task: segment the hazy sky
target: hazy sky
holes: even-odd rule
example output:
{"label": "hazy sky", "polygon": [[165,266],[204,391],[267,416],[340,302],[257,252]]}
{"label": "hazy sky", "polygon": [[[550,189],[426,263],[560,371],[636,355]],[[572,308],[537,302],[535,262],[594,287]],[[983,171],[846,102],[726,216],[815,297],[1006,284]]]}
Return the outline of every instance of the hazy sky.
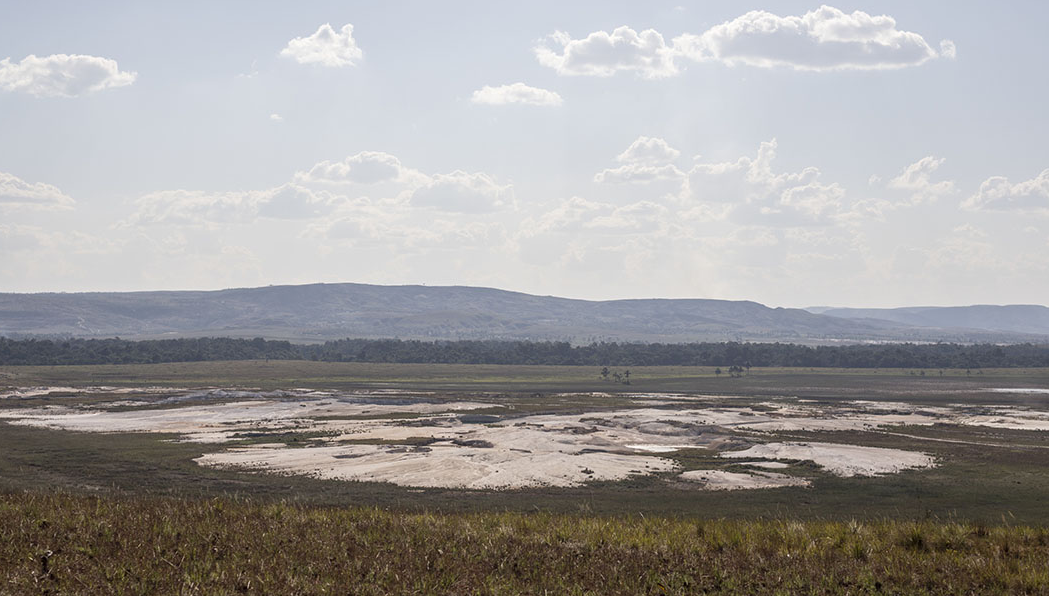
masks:
{"label": "hazy sky", "polygon": [[0,2],[0,292],[197,289],[319,282],[485,286],[582,298],[690,297],[756,300],[773,306],[1049,303],[1049,47],[1047,2],[920,1],[819,4],[792,2],[679,2],[638,2]]}

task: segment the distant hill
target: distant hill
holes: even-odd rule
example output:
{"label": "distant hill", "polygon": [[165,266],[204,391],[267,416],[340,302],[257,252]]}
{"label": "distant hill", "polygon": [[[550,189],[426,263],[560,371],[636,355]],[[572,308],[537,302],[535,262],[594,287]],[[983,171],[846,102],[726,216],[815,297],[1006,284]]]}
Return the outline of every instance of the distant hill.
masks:
{"label": "distant hill", "polygon": [[342,338],[491,339],[569,340],[578,343],[604,341],[686,342],[691,341],[786,341],[800,343],[828,343],[842,341],[1024,341],[1035,337],[1018,333],[967,329],[927,329],[895,321],[820,315],[800,309],[770,308],[755,302],[695,299],[661,299],[593,301],[548,297],[477,287],[385,286],[358,284],[314,284],[210,291],[165,291],[161,292],[0,294],[0,335],[148,338],[205,336],[260,337],[308,342]]}
{"label": "distant hill", "polygon": [[1002,332],[1037,334],[1044,335],[1049,333],[1049,308],[1038,305],[974,305],[957,307],[910,307],[886,309],[872,309],[815,307],[807,310],[824,315],[867,322],[874,320],[911,326],[946,329],[953,328],[963,328]]}

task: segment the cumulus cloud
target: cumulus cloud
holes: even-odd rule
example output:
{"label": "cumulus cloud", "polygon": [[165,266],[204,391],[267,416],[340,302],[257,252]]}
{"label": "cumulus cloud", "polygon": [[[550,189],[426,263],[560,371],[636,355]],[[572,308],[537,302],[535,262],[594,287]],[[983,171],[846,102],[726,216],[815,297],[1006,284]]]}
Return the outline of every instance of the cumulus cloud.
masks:
{"label": "cumulus cloud", "polygon": [[43,209],[68,209],[73,207],[74,200],[60,191],[57,187],[42,182],[34,183],[27,182],[9,173],[0,172],[0,207],[9,207]]}
{"label": "cumulus cloud", "polygon": [[276,113],[272,113],[269,117],[270,120],[276,122],[282,122],[284,119],[280,114]]}
{"label": "cumulus cloud", "polygon": [[362,151],[337,162],[323,161],[316,164],[308,171],[295,173],[296,180],[305,183],[344,184],[357,184],[370,185],[384,182],[399,181],[409,182],[417,178],[420,182],[427,177],[420,173],[404,166],[396,156],[380,151]]}
{"label": "cumulus cloud", "polygon": [[686,34],[674,39],[674,48],[683,55],[697,61],[716,60],[730,65],[741,64],[758,67],[786,67],[802,71],[889,69],[920,65],[938,57],[954,58],[954,43],[944,39],[939,53],[919,34],[898,29],[894,19],[886,15],[875,16],[858,10],[848,14],[836,8],[824,5],[801,16],[780,16],[764,11],[751,11],[735,19],[716,26],[699,35]]}
{"label": "cumulus cloud", "polygon": [[1023,211],[1049,213],[1049,169],[1045,169],[1035,178],[1013,184],[1005,177],[997,176],[989,178],[982,183],[978,191],[963,202],[963,207],[975,211]]}
{"label": "cumulus cloud", "polygon": [[463,213],[485,213],[512,206],[514,199],[513,191],[511,185],[499,185],[489,175],[482,173],[469,173],[457,170],[449,174],[439,174],[432,177],[428,183],[414,190],[410,197],[410,205],[417,207],[428,207],[443,211]]}
{"label": "cumulus cloud", "polygon": [[632,163],[650,165],[658,165],[672,162],[680,156],[680,151],[669,146],[663,138],[639,136],[624,152],[617,156],[616,160],[621,163]]}
{"label": "cumulus cloud", "polygon": [[744,156],[732,162],[698,163],[688,172],[688,189],[692,200],[702,203],[731,203],[736,219],[744,221],[762,221],[769,224],[792,226],[797,225],[826,224],[840,213],[841,201],[846,191],[837,183],[825,184],[820,181],[820,171],[814,167],[808,167],[796,172],[775,173],[772,167],[778,144],[774,139],[761,144],[755,157]]}
{"label": "cumulus cloud", "polygon": [[685,174],[675,166],[671,162],[680,156],[680,152],[670,146],[662,138],[639,136],[628,148],[616,157],[616,161],[624,165],[603,170],[595,175],[594,181],[598,183],[620,184],[627,183],[644,183],[669,180],[684,180]]}
{"label": "cumulus cloud", "polygon": [[761,143],[755,157],[743,156],[734,161],[709,163],[698,162],[689,170],[689,186],[693,198],[704,203],[748,203],[760,201],[787,187],[803,186],[815,181],[819,173],[816,168],[806,168],[796,173],[774,174],[771,163],[775,158],[778,145],[776,139]]}
{"label": "cumulus cloud", "polygon": [[598,183],[620,184],[625,183],[645,183],[666,180],[681,180],[686,175],[674,165],[670,164],[660,166],[641,163],[630,163],[619,167],[602,170],[595,175],[594,181]]}
{"label": "cumulus cloud", "polygon": [[44,245],[46,239],[46,235],[43,230],[38,227],[0,223],[0,251],[9,255],[16,252],[34,250]]}
{"label": "cumulus cloud", "polygon": [[307,37],[298,37],[290,40],[285,48],[281,51],[281,55],[290,57],[302,64],[318,64],[329,67],[340,67],[353,65],[363,57],[363,53],[352,36],[353,24],[345,24],[337,33],[328,22],[319,27],[314,34]]}
{"label": "cumulus cloud", "polygon": [[327,191],[311,190],[293,183],[283,185],[263,193],[257,202],[258,213],[259,217],[267,217],[277,219],[304,219],[322,216],[332,212],[334,208],[346,199]]}
{"label": "cumulus cloud", "polygon": [[79,95],[132,84],[138,73],[120,70],[115,60],[97,56],[56,54],[44,57],[29,55],[19,62],[12,62],[10,58],[0,59],[0,89],[11,92],[21,92],[40,97],[75,97]]}
{"label": "cumulus cloud", "polygon": [[663,205],[650,201],[641,201],[628,205],[615,208],[608,214],[595,217],[584,225],[588,228],[653,233],[667,225],[667,216],[670,212],[668,208]]}
{"label": "cumulus cloud", "polygon": [[281,219],[304,219],[330,213],[342,198],[325,191],[315,191],[293,184],[286,184],[276,188],[259,191],[246,191],[218,193],[188,190],[168,190],[147,194],[136,201],[137,210],[124,225],[153,224],[169,224],[199,226],[209,226],[215,224],[242,224],[251,223],[262,217]]}
{"label": "cumulus cloud", "polygon": [[684,33],[667,44],[660,33],[651,29],[639,33],[624,25],[611,32],[598,31],[580,39],[573,39],[564,32],[555,32],[534,49],[539,62],[563,75],[610,76],[622,71],[632,71],[646,78],[662,78],[679,74],[678,59],[767,68],[781,67],[813,71],[894,69],[920,65],[936,58],[954,59],[956,52],[955,43],[942,39],[937,50],[918,33],[898,29],[895,19],[887,15],[872,15],[858,10],[851,13],[826,5],[800,16],[781,16],[765,11],[752,11],[698,34]]}
{"label": "cumulus cloud", "polygon": [[905,168],[902,172],[887,183],[888,188],[910,192],[912,204],[935,200],[940,197],[954,192],[954,182],[949,180],[935,182],[931,181],[931,176],[946,159],[927,156]]}
{"label": "cumulus cloud", "polygon": [[553,208],[548,207],[540,216],[531,216],[524,219],[519,229],[519,236],[530,237],[555,230],[561,229],[590,219],[594,214],[611,207],[606,205],[580,197],[572,197],[557,202]]}
{"label": "cumulus cloud", "polygon": [[555,92],[544,89],[529,86],[519,82],[508,85],[503,85],[498,87],[486,86],[474,92],[471,99],[472,103],[492,105],[503,105],[516,103],[540,106],[558,106],[562,104],[562,97]]}
{"label": "cumulus cloud", "polygon": [[677,74],[678,70],[674,63],[674,50],[666,44],[662,35],[657,31],[650,29],[638,32],[626,26],[616,28],[610,33],[603,31],[594,32],[581,39],[573,39],[565,32],[556,32],[540,43],[534,50],[539,62],[563,75],[610,76],[622,71],[634,72],[645,78],[662,78]]}

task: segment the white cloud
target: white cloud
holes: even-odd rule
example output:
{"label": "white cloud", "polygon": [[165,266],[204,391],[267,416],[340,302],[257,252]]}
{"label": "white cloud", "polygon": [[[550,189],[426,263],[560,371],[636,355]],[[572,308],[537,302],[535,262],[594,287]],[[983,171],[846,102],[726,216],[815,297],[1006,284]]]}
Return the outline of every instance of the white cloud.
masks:
{"label": "white cloud", "polygon": [[555,92],[544,89],[529,86],[519,82],[508,85],[503,85],[498,87],[486,86],[474,92],[471,99],[472,103],[494,105],[502,105],[517,103],[540,106],[558,106],[562,104],[562,97]]}
{"label": "white cloud", "polygon": [[276,113],[272,113],[269,117],[270,121],[281,122],[285,119],[281,116],[282,115]]}
{"label": "white cloud", "polygon": [[29,183],[9,173],[0,172],[0,207],[8,207],[46,209],[68,209],[73,207],[74,200],[60,191],[57,187],[44,183]]}
{"label": "white cloud", "polygon": [[1033,179],[1013,184],[1005,177],[997,176],[989,178],[982,183],[977,193],[967,199],[962,203],[964,208],[976,211],[1027,211],[1049,213],[1049,169],[1045,169]]}
{"label": "white cloud", "polygon": [[777,140],[761,142],[756,157],[743,156],[732,162],[706,163],[696,163],[689,172],[690,188],[693,198],[703,202],[720,202],[747,203],[760,201],[785,188],[805,185],[815,181],[819,173],[818,169],[809,167],[795,173],[774,174],[771,165],[776,156]]}
{"label": "white cloud", "polygon": [[908,166],[898,175],[887,183],[888,188],[910,192],[912,205],[927,201],[933,201],[940,197],[954,192],[954,182],[949,180],[936,182],[930,180],[931,174],[936,171],[946,159],[927,156]]}
{"label": "white cloud", "polygon": [[216,193],[212,192],[183,190],[170,190],[151,193],[136,200],[137,210],[123,225],[158,224],[168,224],[198,226],[212,226],[218,224],[245,224],[254,222],[260,217],[279,219],[302,219],[314,217],[331,212],[344,198],[325,191],[315,191],[293,184],[286,184],[276,188],[260,191],[247,191]]}
{"label": "white cloud", "polygon": [[548,232],[562,229],[587,220],[595,214],[603,210],[612,208],[611,206],[591,201],[581,197],[572,197],[557,202],[553,208],[549,208],[537,217],[531,216],[524,219],[518,229],[519,235],[523,237],[529,237]]}
{"label": "white cloud", "polygon": [[684,181],[686,175],[671,162],[680,156],[680,151],[669,146],[662,138],[639,136],[628,148],[616,157],[616,161],[624,165],[614,168],[605,169],[595,175],[594,181],[598,183],[618,184],[629,183],[645,183],[670,180]]}
{"label": "white cloud", "polygon": [[594,181],[598,183],[620,184],[625,183],[644,183],[665,180],[684,180],[685,174],[675,166],[671,164],[661,166],[638,163],[630,163],[619,167],[603,170],[595,175]]}
{"label": "white cloud", "polygon": [[46,234],[39,227],[0,223],[0,253],[10,255],[15,252],[35,250],[45,244]]}
{"label": "white cloud", "polygon": [[[840,185],[834,183],[826,185],[813,181],[808,184],[786,188],[779,196],[779,207],[790,209],[812,221],[819,221],[829,216],[836,214],[841,206],[841,200],[846,193]],[[771,207],[766,207],[764,213],[769,214],[782,212],[781,208]]]}
{"label": "white cloud", "polygon": [[56,54],[44,57],[30,55],[15,64],[8,57],[0,61],[0,90],[15,92],[22,92],[39,97],[75,97],[81,94],[130,85],[135,81],[138,73],[119,70],[117,62],[107,58],[85,55]]}
{"label": "white cloud", "polygon": [[340,67],[353,65],[363,57],[363,53],[352,37],[353,25],[349,24],[344,25],[339,32],[335,31],[329,23],[324,23],[313,35],[306,37],[298,37],[290,40],[285,48],[281,51],[281,55],[290,57],[302,64],[309,64],[314,63],[329,67]]}
{"label": "white cloud", "polygon": [[793,226],[829,223],[840,214],[841,203],[846,191],[837,183],[825,184],[819,181],[820,173],[816,167],[807,167],[797,172],[775,173],[771,167],[776,155],[777,141],[773,140],[761,143],[755,158],[744,156],[733,162],[711,163],[697,163],[688,173],[688,189],[692,199],[701,203],[732,203],[734,219],[747,223],[758,222],[780,226]]}
{"label": "white cloud", "polygon": [[940,56],[944,58],[951,59],[956,59],[956,47],[955,43],[951,40],[945,40],[940,41]]}
{"label": "white cloud", "polygon": [[211,223],[246,223],[254,220],[257,215],[257,204],[262,194],[258,191],[215,193],[179,189],[154,192],[143,196],[135,201],[138,208],[128,223],[137,224],[151,224],[164,223],[189,225]]}
{"label": "white cloud", "polygon": [[563,75],[610,76],[622,71],[632,71],[646,78],[661,78],[677,74],[673,49],[666,44],[661,34],[651,28],[639,33],[627,26],[621,26],[609,33],[602,31],[593,32],[583,39],[573,39],[566,33],[560,31],[551,35],[535,48],[537,59],[543,65],[554,69]]}
{"label": "white cloud", "polygon": [[331,212],[338,205],[347,199],[323,190],[319,191],[313,190],[291,183],[270,190],[263,193],[257,203],[258,216],[278,219],[305,219],[323,216]]}
{"label": "white cloud", "polygon": [[305,183],[344,184],[361,184],[368,185],[396,181],[419,184],[426,181],[426,176],[403,165],[397,157],[388,153],[377,151],[362,151],[338,162],[324,161],[317,163],[307,172],[297,172],[295,176],[296,180]]}
{"label": "white cloud", "polygon": [[664,139],[656,137],[639,136],[624,152],[617,156],[616,160],[621,163],[635,163],[649,165],[659,165],[671,162],[680,157],[680,151],[670,147]]}
{"label": "white cloud", "polygon": [[919,65],[937,58],[953,59],[956,54],[955,44],[949,40],[941,40],[938,52],[920,34],[898,29],[895,19],[886,15],[871,15],[862,11],[847,12],[825,5],[799,16],[781,16],[765,11],[753,11],[711,28],[700,34],[685,33],[677,37],[668,45],[660,33],[651,29],[639,33],[624,25],[611,33],[596,31],[581,39],[573,39],[565,32],[556,32],[534,49],[539,62],[563,75],[610,76],[622,71],[633,71],[646,78],[662,78],[680,74],[676,59],[684,58],[699,62],[718,62],[728,65],[745,65],[763,68],[782,67],[813,71],[894,69]]}
{"label": "white cloud", "polygon": [[801,16],[780,16],[764,11],[751,11],[735,19],[713,27],[700,35],[686,34],[674,39],[675,50],[696,61],[716,60],[730,65],[741,64],[758,67],[787,67],[799,70],[858,70],[899,68],[918,65],[941,56],[953,58],[955,53],[954,44],[948,40],[941,43],[941,52],[937,52],[917,33],[899,30],[894,19],[886,15],[874,16],[858,10],[848,14],[836,8],[824,5]]}
{"label": "white cloud", "polygon": [[636,203],[616,208],[609,214],[596,217],[586,223],[584,227],[647,233],[652,234],[666,227],[667,223],[667,217],[670,212],[667,207],[651,201],[641,201]]}
{"label": "white cloud", "polygon": [[510,185],[499,185],[489,175],[482,173],[469,173],[457,170],[449,174],[439,174],[432,177],[428,183],[414,190],[410,197],[410,204],[416,207],[430,207],[444,211],[463,213],[485,213],[512,206],[514,201],[513,189]]}

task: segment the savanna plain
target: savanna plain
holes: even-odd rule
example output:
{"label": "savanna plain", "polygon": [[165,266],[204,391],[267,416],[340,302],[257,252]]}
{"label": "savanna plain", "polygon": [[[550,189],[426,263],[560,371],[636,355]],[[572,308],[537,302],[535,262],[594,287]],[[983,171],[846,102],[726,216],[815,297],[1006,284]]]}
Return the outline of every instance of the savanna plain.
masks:
{"label": "savanna plain", "polygon": [[162,364],[0,368],[0,594],[376,594],[399,593],[574,594],[1049,594],[1049,370],[753,369],[728,374],[708,367],[641,367],[604,371],[591,367],[389,364],[242,361]]}

